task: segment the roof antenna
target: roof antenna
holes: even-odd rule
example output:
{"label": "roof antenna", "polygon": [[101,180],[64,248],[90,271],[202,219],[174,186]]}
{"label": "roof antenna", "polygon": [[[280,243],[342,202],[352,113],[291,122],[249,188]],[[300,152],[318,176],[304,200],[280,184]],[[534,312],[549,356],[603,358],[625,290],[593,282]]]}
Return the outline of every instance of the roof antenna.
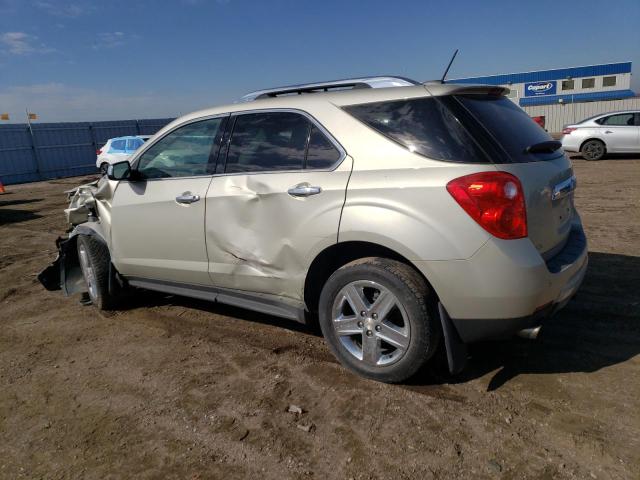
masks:
{"label": "roof antenna", "polygon": [[445,79],[454,60],[457,55],[459,50],[457,49],[456,49],[444,73],[440,81],[440,83],[444,84],[445,83]]}

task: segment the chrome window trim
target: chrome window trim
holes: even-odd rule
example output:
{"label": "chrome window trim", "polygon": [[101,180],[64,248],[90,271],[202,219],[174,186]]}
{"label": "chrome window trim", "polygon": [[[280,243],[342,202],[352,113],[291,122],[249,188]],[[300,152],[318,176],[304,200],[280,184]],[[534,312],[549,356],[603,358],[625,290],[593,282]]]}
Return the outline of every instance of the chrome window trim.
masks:
{"label": "chrome window trim", "polygon": [[[172,129],[150,142],[148,141],[144,143],[140,150],[135,153],[130,161],[133,170],[141,156],[150,148],[162,139],[176,130],[189,124],[212,119],[244,115],[246,114],[287,112],[299,114],[305,117],[325,135],[331,143],[339,152],[340,156],[336,162],[329,167],[324,169],[320,169],[306,168],[290,170],[278,170],[228,173],[224,172],[203,175],[159,178],[146,179],[147,182],[154,181],[166,181],[188,179],[193,179],[206,177],[210,178],[224,176],[252,175],[261,174],[295,173],[310,172],[331,172],[336,170],[346,158],[348,154],[344,148],[336,138],[329,132],[327,128],[312,115],[308,112],[300,109],[292,108],[271,108],[261,109],[257,109],[233,111],[224,113],[205,116],[187,120],[175,125]],[[224,152],[224,159],[226,167],[226,152]]]}

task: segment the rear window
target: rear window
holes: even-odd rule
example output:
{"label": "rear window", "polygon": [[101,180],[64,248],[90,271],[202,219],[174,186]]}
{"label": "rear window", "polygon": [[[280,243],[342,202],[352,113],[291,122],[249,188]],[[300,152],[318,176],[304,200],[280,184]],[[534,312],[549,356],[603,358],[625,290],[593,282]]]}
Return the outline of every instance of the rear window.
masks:
{"label": "rear window", "polygon": [[563,155],[563,151],[559,149],[551,153],[525,153],[527,147],[543,142],[553,141],[552,137],[529,117],[526,113],[511,101],[501,96],[479,95],[461,95],[454,97],[474,118],[488,133],[497,144],[508,154],[508,158],[501,160],[516,163],[551,159]]}
{"label": "rear window", "polygon": [[478,94],[421,98],[356,105],[345,107],[346,111],[369,126],[412,151],[433,159],[465,163],[510,163],[527,162],[551,159],[563,155],[561,148],[552,153],[525,153],[527,147],[552,140],[548,133],[531,119],[525,112],[504,96]]}

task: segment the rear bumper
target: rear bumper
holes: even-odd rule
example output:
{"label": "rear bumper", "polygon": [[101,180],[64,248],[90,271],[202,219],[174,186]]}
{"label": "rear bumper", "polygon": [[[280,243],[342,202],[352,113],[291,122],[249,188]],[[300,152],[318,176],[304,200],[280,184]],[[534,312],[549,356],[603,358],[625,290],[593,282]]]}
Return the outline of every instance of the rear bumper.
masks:
{"label": "rear bumper", "polygon": [[587,269],[587,243],[582,227],[579,223],[574,225],[566,246],[555,256],[546,262],[528,239],[510,240],[491,239],[471,259],[439,262],[414,262],[431,282],[464,343],[481,340],[504,337],[514,334],[520,330],[538,326],[545,319],[564,307],[580,287]]}
{"label": "rear bumper", "polygon": [[579,152],[582,140],[575,135],[568,134],[561,138],[562,147],[564,151],[573,152]]}

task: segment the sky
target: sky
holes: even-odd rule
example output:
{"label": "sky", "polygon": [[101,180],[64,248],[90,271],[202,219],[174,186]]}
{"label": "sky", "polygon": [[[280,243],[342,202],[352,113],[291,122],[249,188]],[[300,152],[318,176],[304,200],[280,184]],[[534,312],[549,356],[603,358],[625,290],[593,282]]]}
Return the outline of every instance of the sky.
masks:
{"label": "sky", "polygon": [[209,106],[231,103],[246,92],[276,86],[366,75],[403,75],[420,81],[439,78],[455,48],[461,49],[449,74],[451,78],[625,61],[633,61],[632,89],[640,93],[640,0],[593,0],[528,0],[516,2],[481,1],[413,1],[199,0],[129,1],[113,0],[0,0],[0,113],[9,112],[12,122],[25,122],[25,108],[39,115],[39,121],[80,121],[171,117]]}

